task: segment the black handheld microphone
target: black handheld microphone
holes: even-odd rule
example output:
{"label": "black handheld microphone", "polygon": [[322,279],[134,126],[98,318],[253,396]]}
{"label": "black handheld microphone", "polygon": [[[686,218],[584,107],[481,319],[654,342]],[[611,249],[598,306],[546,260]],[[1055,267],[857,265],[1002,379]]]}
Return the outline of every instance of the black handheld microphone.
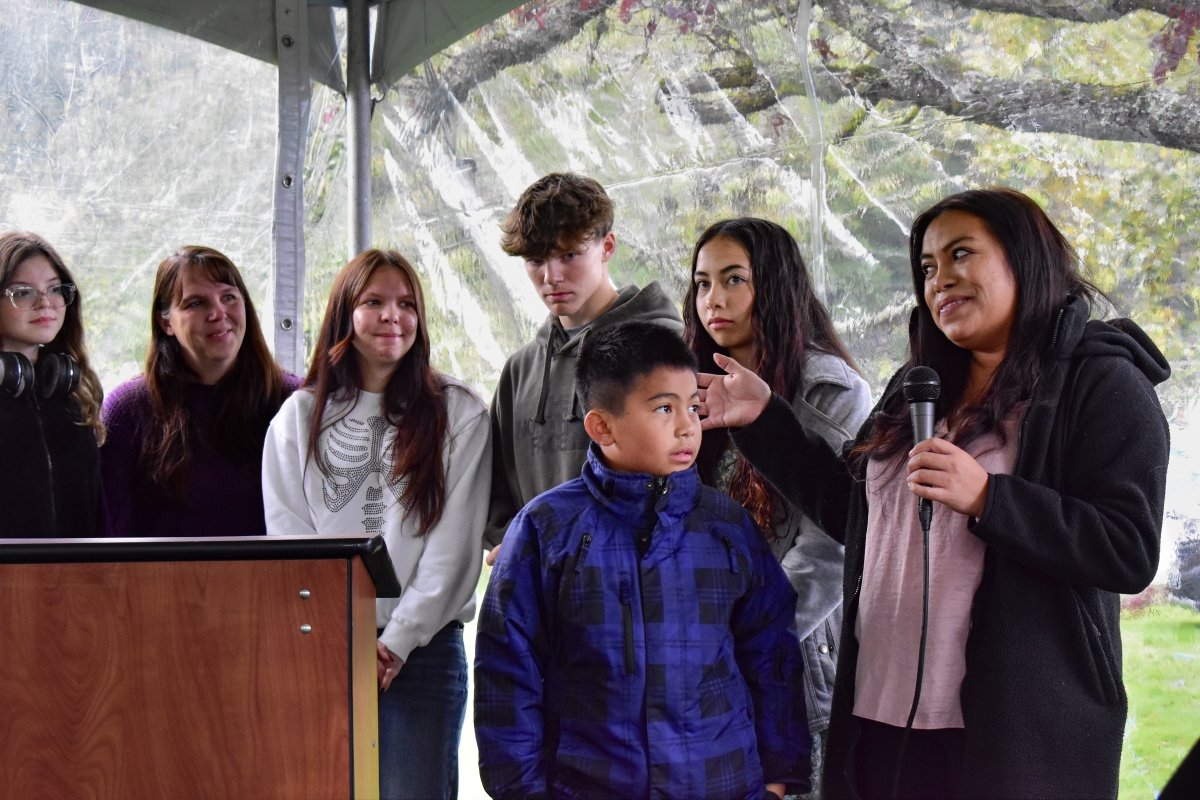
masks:
{"label": "black handheld microphone", "polygon": [[[903,382],[902,388],[905,399],[909,404],[910,415],[914,436],[914,445],[933,437],[934,433],[936,402],[940,396],[940,379],[935,371],[928,367],[918,366],[909,370]],[[932,501],[922,498],[919,502],[919,516],[923,530],[928,531],[931,523],[932,515]]]}
{"label": "black handheld microphone", "polygon": [[[932,501],[921,498],[918,506],[923,535],[923,609],[915,689],[908,719],[899,744],[893,776],[892,797],[898,798],[906,744],[918,709],[922,687],[929,614],[929,535],[932,517]],[[934,431],[936,402],[940,395],[940,378],[933,369],[921,365],[909,370],[904,379],[902,388],[905,399],[909,404],[915,444],[933,437]]]}

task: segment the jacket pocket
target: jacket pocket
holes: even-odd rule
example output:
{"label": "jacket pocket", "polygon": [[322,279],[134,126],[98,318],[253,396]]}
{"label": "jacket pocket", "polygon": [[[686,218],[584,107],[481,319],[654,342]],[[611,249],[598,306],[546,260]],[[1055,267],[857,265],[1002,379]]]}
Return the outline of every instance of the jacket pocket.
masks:
{"label": "jacket pocket", "polygon": [[1110,633],[1106,633],[1102,610],[1097,608],[1098,590],[1071,588],[1071,593],[1075,603],[1078,624],[1083,643],[1084,670],[1092,677],[1094,694],[1105,703],[1110,705],[1122,702],[1124,692],[1121,671]]}
{"label": "jacket pocket", "polygon": [[628,578],[623,578],[620,585],[620,601],[622,609],[622,616],[625,675],[633,675],[636,670],[635,657],[632,604],[632,589]]}

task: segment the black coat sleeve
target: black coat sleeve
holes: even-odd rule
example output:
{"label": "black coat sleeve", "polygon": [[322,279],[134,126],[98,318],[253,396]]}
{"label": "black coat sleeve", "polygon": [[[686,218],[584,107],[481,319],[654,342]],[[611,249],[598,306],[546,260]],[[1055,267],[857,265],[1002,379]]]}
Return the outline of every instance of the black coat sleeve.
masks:
{"label": "black coat sleeve", "polygon": [[805,429],[789,403],[781,396],[773,394],[766,408],[756,421],[745,427],[730,429],[730,435],[736,447],[760,475],[766,478],[782,496],[809,516],[827,533],[837,541],[844,543],[848,510],[853,482],[843,455],[835,452],[821,436]]}
{"label": "black coat sleeve", "polygon": [[1011,475],[990,475],[984,511],[970,527],[972,533],[1004,555],[1052,577],[1113,592],[1136,593],[1147,587],[1157,571],[1169,451],[1169,429],[1152,385],[1132,363],[1122,359],[1099,359],[1075,382],[1070,405],[1059,408],[1059,426],[1069,416],[1074,424],[1064,432],[1060,489]]}

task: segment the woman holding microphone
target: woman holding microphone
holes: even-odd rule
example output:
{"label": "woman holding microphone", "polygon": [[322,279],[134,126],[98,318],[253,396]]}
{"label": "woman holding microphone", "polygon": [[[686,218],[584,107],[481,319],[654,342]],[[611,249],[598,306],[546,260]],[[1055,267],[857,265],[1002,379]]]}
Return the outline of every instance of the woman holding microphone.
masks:
{"label": "woman holding microphone", "polygon": [[[1088,321],[1095,290],[1079,276],[1074,250],[1031,198],[1010,190],[989,188],[950,196],[916,218],[910,237],[910,258],[917,304],[910,330],[910,362],[894,377],[849,452],[836,452],[757,376],[728,359],[716,359],[728,376],[702,377],[707,428],[728,426],[740,453],[786,497],[845,542],[844,623],[823,778],[824,797],[892,797],[896,779],[900,797],[1115,797],[1127,703],[1122,682],[1118,593],[1140,592],[1156,574],[1168,454],[1168,428],[1152,386],[1169,377],[1169,366],[1151,340],[1131,321]],[[931,366],[942,378],[935,437],[915,443],[901,386],[908,368]],[[910,736],[904,733],[915,691],[924,602],[918,498],[934,501],[929,550],[928,637],[920,698]]]}

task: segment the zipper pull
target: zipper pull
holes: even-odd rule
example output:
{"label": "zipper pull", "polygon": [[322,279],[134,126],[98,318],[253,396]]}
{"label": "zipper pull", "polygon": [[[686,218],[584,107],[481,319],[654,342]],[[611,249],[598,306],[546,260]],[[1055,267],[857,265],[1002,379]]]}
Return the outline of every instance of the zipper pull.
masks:
{"label": "zipper pull", "polygon": [[585,533],[582,538],[582,542],[579,554],[575,562],[575,573],[580,574],[584,565],[592,539],[591,533]]}
{"label": "zipper pull", "polygon": [[722,536],[722,540],[728,551],[731,572],[735,574],[739,572],[736,555],[733,544],[732,543],[728,536]]}

